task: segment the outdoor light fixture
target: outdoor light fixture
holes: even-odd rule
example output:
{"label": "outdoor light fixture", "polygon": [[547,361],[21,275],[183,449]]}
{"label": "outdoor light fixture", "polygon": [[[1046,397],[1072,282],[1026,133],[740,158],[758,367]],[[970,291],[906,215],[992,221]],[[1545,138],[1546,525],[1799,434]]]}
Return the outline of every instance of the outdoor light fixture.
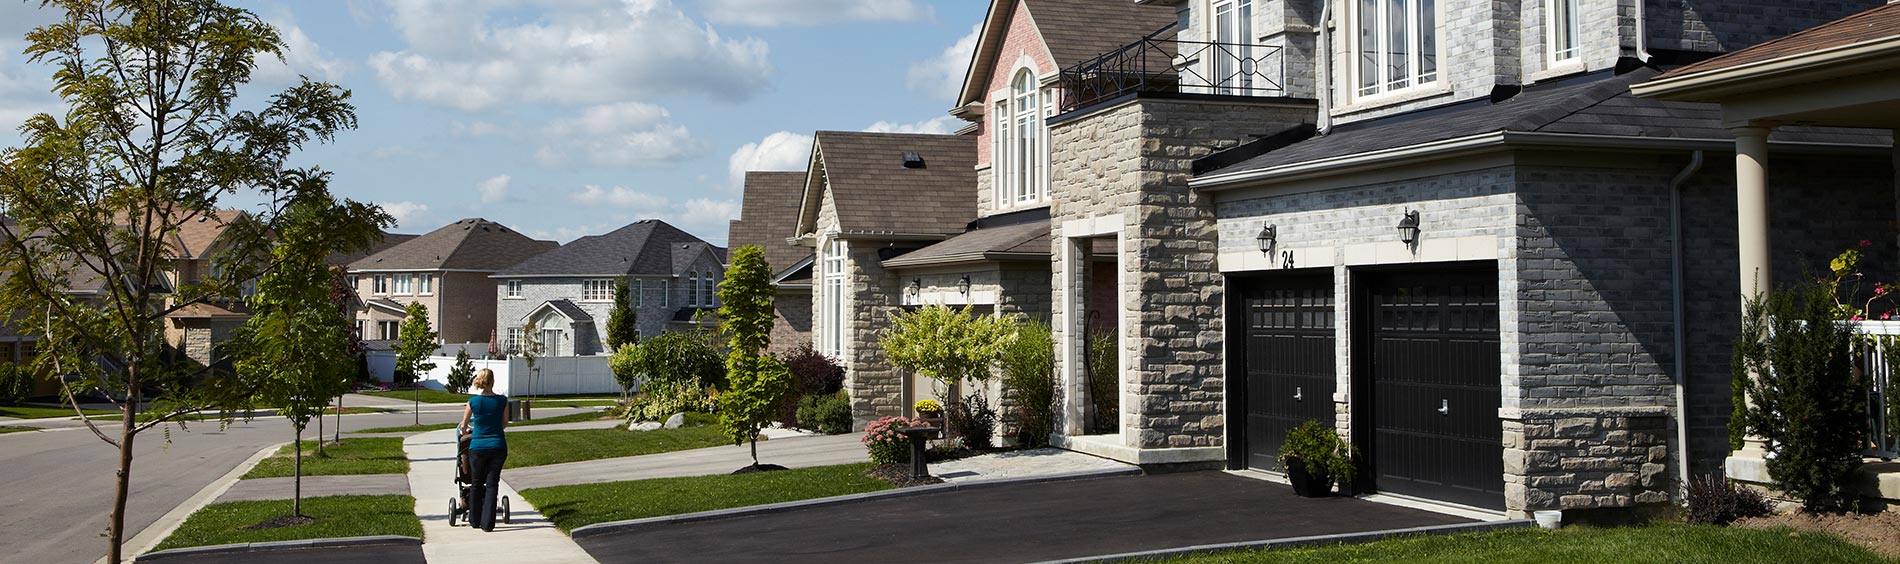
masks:
{"label": "outdoor light fixture", "polygon": [[1408,210],[1404,217],[1398,225],[1401,241],[1407,245],[1411,245],[1417,242],[1420,232],[1420,213],[1416,210]]}
{"label": "outdoor light fixture", "polygon": [[971,280],[967,275],[960,278],[958,285],[959,290],[962,295],[967,296],[969,295],[971,286]]}
{"label": "outdoor light fixture", "polygon": [[1259,250],[1263,253],[1271,253],[1277,245],[1277,226],[1271,224],[1264,227],[1259,233],[1256,238]]}
{"label": "outdoor light fixture", "polygon": [[913,298],[921,295],[921,279],[914,279],[910,286],[910,292]]}

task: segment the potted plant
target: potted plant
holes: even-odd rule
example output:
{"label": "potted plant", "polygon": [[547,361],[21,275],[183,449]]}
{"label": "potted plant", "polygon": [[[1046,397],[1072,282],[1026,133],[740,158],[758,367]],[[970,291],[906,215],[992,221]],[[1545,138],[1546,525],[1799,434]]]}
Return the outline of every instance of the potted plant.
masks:
{"label": "potted plant", "polygon": [[1350,482],[1354,471],[1352,446],[1343,441],[1331,427],[1314,420],[1308,420],[1290,433],[1282,447],[1278,459],[1284,468],[1296,494],[1305,497],[1330,497],[1335,482]]}
{"label": "potted plant", "polygon": [[944,408],[939,402],[929,399],[925,399],[916,402],[913,406],[919,417],[929,426],[940,428],[944,428],[945,419]]}

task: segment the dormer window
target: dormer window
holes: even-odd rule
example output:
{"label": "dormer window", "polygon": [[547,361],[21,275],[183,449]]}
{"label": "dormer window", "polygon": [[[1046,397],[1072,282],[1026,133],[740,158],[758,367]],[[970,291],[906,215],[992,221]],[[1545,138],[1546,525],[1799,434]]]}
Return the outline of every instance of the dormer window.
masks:
{"label": "dormer window", "polygon": [[1360,96],[1374,96],[1438,82],[1438,54],[1436,0],[1358,0],[1353,5],[1354,30],[1353,44],[1356,85],[1355,92]]}
{"label": "dormer window", "polygon": [[1015,76],[1007,98],[997,102],[994,120],[992,166],[996,207],[1000,209],[1018,205],[1032,204],[1046,200],[1048,193],[1047,154],[1044,122],[1053,108],[1054,96],[1040,87],[1040,81],[1030,69],[1021,69]]}

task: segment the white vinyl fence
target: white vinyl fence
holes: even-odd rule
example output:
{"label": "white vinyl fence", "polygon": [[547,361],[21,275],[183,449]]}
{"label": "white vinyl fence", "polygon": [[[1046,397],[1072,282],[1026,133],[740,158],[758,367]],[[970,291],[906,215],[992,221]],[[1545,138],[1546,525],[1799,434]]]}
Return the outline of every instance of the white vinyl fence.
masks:
{"label": "white vinyl fence", "polygon": [[1869,337],[1863,341],[1866,345],[1858,356],[1858,366],[1869,378],[1869,395],[1867,409],[1870,425],[1868,455],[1891,459],[1900,456],[1900,375],[1896,375],[1893,364],[1900,361],[1900,321],[1867,321],[1858,323],[1861,334]]}
{"label": "white vinyl fence", "polygon": [[[620,393],[621,388],[614,378],[606,356],[586,356],[582,357],[545,357],[538,359],[531,374],[525,360],[519,357],[501,360],[470,359],[476,370],[487,368],[495,373],[497,393],[511,396]],[[418,380],[425,388],[438,390],[445,389],[449,373],[456,360],[455,356],[438,356],[429,359],[435,366]],[[368,354],[371,375],[381,382],[393,382],[395,353],[386,351],[373,351]]]}

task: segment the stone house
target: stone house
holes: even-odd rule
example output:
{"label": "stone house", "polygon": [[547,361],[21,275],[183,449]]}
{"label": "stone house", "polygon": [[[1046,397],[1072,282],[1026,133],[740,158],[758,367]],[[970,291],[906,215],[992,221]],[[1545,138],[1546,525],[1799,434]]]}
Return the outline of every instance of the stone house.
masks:
{"label": "stone house", "polygon": [[728,245],[733,249],[749,245],[761,247],[773,276],[775,319],[770,337],[772,350],[783,351],[811,344],[812,304],[811,292],[813,252],[790,243],[787,238],[795,229],[799,202],[808,174],[802,172],[748,172],[745,177],[740,218],[729,222]]}
{"label": "stone house", "polygon": [[500,224],[480,218],[465,219],[401,242],[349,264],[347,274],[363,305],[355,313],[356,328],[366,341],[395,341],[409,303],[421,303],[428,308],[431,326],[445,343],[487,343],[495,335],[497,302],[491,274],[558,247],[555,242],[535,240]]}
{"label": "stone house", "polygon": [[[177,232],[170,234],[172,267],[165,275],[167,285],[173,289],[198,284],[218,274],[215,259],[220,252],[230,249],[224,236],[234,224],[252,219],[249,214],[240,210],[216,210],[181,224]],[[165,316],[165,334],[167,342],[187,357],[202,364],[212,364],[215,345],[228,339],[232,331],[241,326],[251,317],[249,307],[239,298],[187,304]],[[256,290],[253,282],[240,289],[241,297],[247,297]]]}
{"label": "stone house", "polygon": [[[1518,515],[1541,509],[1624,509],[1667,504],[1688,472],[1712,472],[1727,454],[1728,354],[1739,308],[1733,171],[1709,164],[1727,159],[1737,136],[1713,105],[1636,98],[1629,91],[1665,69],[1769,39],[1881,3],[1746,1],[1747,9],[1694,10],[1679,2],[1611,0],[1329,2],[1325,1],[1153,0],[1177,10],[1175,22],[1102,57],[1063,62],[1060,109],[1048,120],[1053,303],[1063,410],[1056,443],[1072,449],[1135,463],[1279,470],[1273,459],[1288,429],[1308,419],[1331,423],[1364,455],[1354,488]],[[1773,271],[1792,273],[1884,231],[1895,218],[1889,131],[1791,126],[1765,137],[1776,159],[1772,208],[1790,210],[1775,230]],[[1116,409],[1104,434],[1083,368],[1089,319],[1111,319],[1119,352]],[[1874,266],[1894,264],[1892,248],[1870,251]]]}
{"label": "stone house", "polygon": [[641,336],[652,336],[668,330],[683,330],[703,322],[695,319],[695,313],[710,315],[717,305],[715,290],[723,274],[724,248],[716,247],[661,220],[641,220],[606,234],[583,237],[489,275],[492,295],[498,305],[492,322],[501,330],[500,340],[503,350],[517,353],[527,337],[523,332],[531,323],[537,330],[546,356],[586,356],[610,354],[605,337],[618,283],[625,282]]}

